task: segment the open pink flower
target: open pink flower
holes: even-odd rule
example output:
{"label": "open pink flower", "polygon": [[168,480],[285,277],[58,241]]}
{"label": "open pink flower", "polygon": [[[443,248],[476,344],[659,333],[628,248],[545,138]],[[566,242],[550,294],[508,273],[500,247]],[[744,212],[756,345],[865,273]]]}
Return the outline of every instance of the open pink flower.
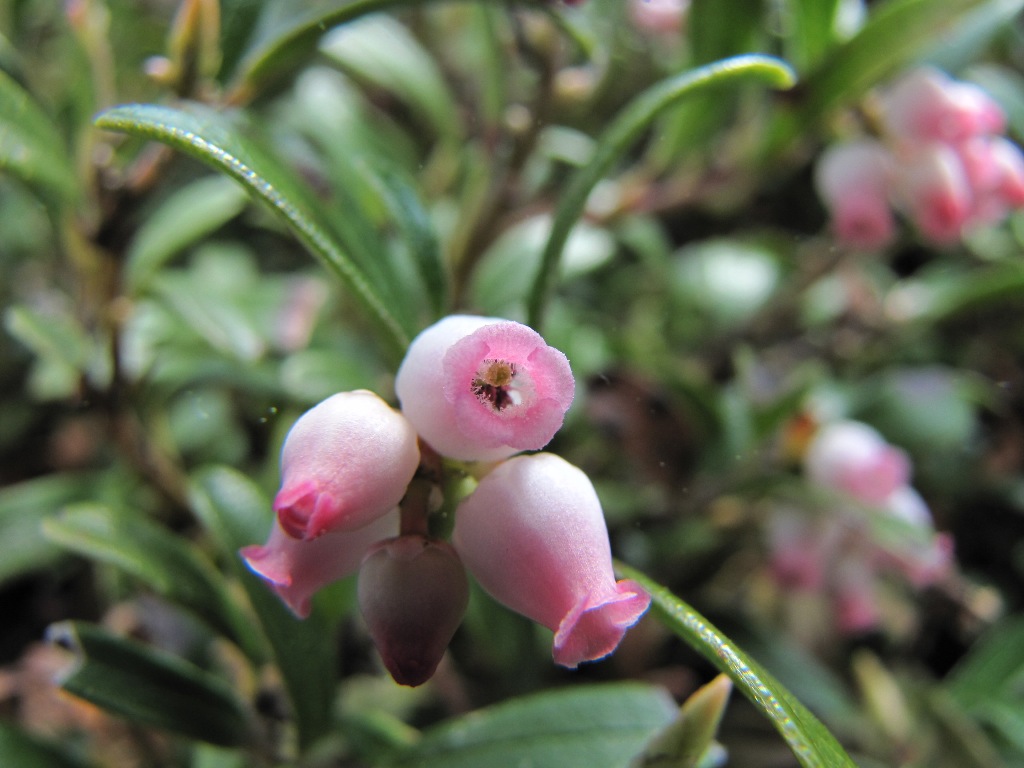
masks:
{"label": "open pink flower", "polygon": [[811,480],[825,487],[845,493],[864,504],[883,505],[895,490],[906,484],[910,474],[910,463],[905,453],[887,443],[878,432],[866,424],[854,421],[838,421],[824,425],[808,445],[805,457],[805,468]]}
{"label": "open pink flower", "polygon": [[617,647],[627,629],[635,623],[648,607],[651,599],[639,584],[629,580],[615,581],[607,529],[597,494],[584,472],[551,453],[517,456],[501,464],[484,477],[475,491],[461,503],[457,511],[453,542],[463,561],[484,588],[501,603],[555,631],[553,657],[558,664],[570,667],[608,655]]}
{"label": "open pink flower", "polygon": [[539,334],[522,324],[494,318],[453,315],[433,324],[414,339],[398,372],[395,387],[403,412],[425,441],[443,456],[466,461],[487,461],[503,459],[520,451],[543,448],[561,426],[574,394],[574,380],[567,360],[561,352],[547,345]]}
{"label": "open pink flower", "polygon": [[289,432],[282,451],[282,485],[273,502],[283,532],[297,539],[314,539],[331,531],[353,530],[364,526],[394,508],[402,498],[419,464],[419,452],[416,433],[406,419],[372,392],[362,390],[335,394],[302,415]]}
{"label": "open pink flower", "polygon": [[851,246],[870,249],[882,247],[892,241],[895,233],[895,222],[889,201],[890,171],[890,157],[885,148],[877,141],[865,139],[832,145],[824,152],[815,169],[815,184],[819,194],[829,211],[835,233],[839,240]]}
{"label": "open pink flower", "polygon": [[375,543],[395,535],[398,531],[398,511],[394,510],[357,530],[329,532],[313,540],[302,540],[291,537],[276,522],[265,545],[248,546],[239,551],[250,569],[260,575],[297,617],[304,618],[309,615],[311,596],[321,588],[356,572],[368,550]]}

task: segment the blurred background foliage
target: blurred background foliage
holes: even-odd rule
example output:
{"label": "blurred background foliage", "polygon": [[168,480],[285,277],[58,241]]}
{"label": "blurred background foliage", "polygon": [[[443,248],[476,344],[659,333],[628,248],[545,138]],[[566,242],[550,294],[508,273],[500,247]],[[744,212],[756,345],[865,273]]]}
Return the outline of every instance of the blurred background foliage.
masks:
{"label": "blurred background foliage", "polygon": [[[1024,138],[1024,39],[1019,0],[693,0],[660,27],[639,21],[635,2],[405,2],[378,0],[7,0],[0,8],[0,390],[0,752],[4,766],[485,765],[625,766],[715,670],[653,617],[643,620],[611,659],[571,673],[551,666],[546,634],[477,592],[436,679],[419,690],[400,689],[382,674],[345,583],[324,592],[308,622],[296,622],[234,554],[266,536],[281,440],[298,413],[336,391],[365,387],[386,395],[408,338],[454,309],[530,321],[571,359],[578,399],[551,449],[588,471],[602,496],[617,555],[701,609],[816,713],[862,766],[1024,766],[1024,214],[938,249],[907,232],[884,252],[851,251],[834,241],[810,178],[819,150],[862,124],[873,88],[922,61],[984,87],[1005,109],[1011,139]],[[955,545],[956,569],[926,590],[885,579],[876,594],[882,619],[867,632],[841,633],[816,594],[784,589],[770,577],[767,525],[780,507],[829,514],[800,474],[801,431],[834,417],[865,420],[912,457],[915,485]],[[754,705],[734,696],[710,747],[685,765],[788,766],[798,762]],[[775,56],[712,77],[692,89],[681,73],[748,52]]]}

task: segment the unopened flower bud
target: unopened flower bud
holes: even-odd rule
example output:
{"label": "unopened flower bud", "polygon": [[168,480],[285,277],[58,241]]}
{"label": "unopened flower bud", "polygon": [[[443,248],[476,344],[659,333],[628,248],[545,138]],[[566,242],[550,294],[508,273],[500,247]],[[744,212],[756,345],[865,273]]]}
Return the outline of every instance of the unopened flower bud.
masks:
{"label": "unopened flower bud", "polygon": [[964,165],[953,148],[945,144],[933,143],[913,148],[900,159],[898,179],[898,193],[902,206],[924,237],[936,244],[947,244],[959,238],[972,213],[972,195]]}
{"label": "unopened flower bud", "polygon": [[830,146],[820,158],[815,169],[815,185],[819,195],[828,209],[837,238],[848,245],[861,248],[879,248],[889,243],[894,238],[895,222],[888,198],[890,166],[890,155],[879,142],[865,139]]}
{"label": "unopened flower bud", "polygon": [[543,448],[561,426],[574,396],[574,380],[565,355],[546,344],[541,336],[523,324],[494,318],[454,315],[437,322],[415,337],[398,372],[395,387],[403,412],[425,441],[441,455],[465,461],[491,461],[506,458],[520,451]]}
{"label": "unopened flower bud", "polygon": [[283,531],[297,539],[314,539],[328,532],[359,529],[399,505],[420,461],[416,433],[404,417],[371,392],[360,390],[337,394],[325,400],[299,418],[287,436],[281,456],[282,485],[273,502]]}
{"label": "unopened flower bud", "polygon": [[304,619],[309,615],[311,596],[321,588],[356,572],[370,546],[381,540],[395,535],[398,530],[399,515],[397,509],[356,530],[330,532],[313,540],[296,539],[287,534],[276,521],[266,544],[245,547],[240,552],[250,569],[263,578],[296,616]]}
{"label": "unopened flower bud", "polygon": [[1000,106],[984,91],[976,85],[955,80],[935,68],[922,67],[907,73],[888,89],[881,99],[882,121],[888,136],[912,145],[923,141],[958,142],[973,136],[1003,132],[1005,125],[1005,116]]}
{"label": "unopened flower bud", "polygon": [[432,676],[464,614],[469,598],[467,576],[456,552],[448,543],[418,535],[405,535],[380,542],[368,552],[359,570],[358,585],[358,601],[371,636],[385,666],[398,684],[418,687]]}
{"label": "unopened flower bud", "polygon": [[453,541],[463,560],[484,589],[504,605],[555,631],[553,659],[567,668],[608,655],[617,647],[627,629],[647,610],[651,599],[639,584],[630,580],[615,581],[608,533],[598,497],[588,477],[579,469],[551,453],[514,457],[493,469],[457,509]]}

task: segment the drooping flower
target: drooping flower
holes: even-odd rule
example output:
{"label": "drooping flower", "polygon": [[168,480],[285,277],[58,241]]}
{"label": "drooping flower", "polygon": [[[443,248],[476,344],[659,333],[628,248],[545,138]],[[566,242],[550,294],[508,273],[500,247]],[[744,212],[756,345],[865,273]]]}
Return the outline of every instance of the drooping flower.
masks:
{"label": "drooping flower", "polygon": [[881,116],[886,133],[898,141],[914,144],[924,141],[950,143],[958,142],[976,135],[1001,133],[1005,128],[1005,116],[1001,108],[984,90],[973,84],[955,80],[939,70],[929,67],[920,67],[907,73],[886,90],[881,99]]}
{"label": "drooping flower", "polygon": [[855,247],[866,248],[879,248],[889,243],[895,235],[895,222],[889,200],[890,174],[890,156],[878,141],[864,139],[832,145],[824,152],[815,169],[815,184],[819,195],[830,212],[832,223],[838,239]]}
{"label": "drooping flower", "polygon": [[417,535],[405,535],[378,542],[367,554],[359,570],[358,597],[360,608],[382,661],[397,683],[417,687],[432,676],[465,612],[469,597],[468,581],[456,551],[446,542]]}
{"label": "drooping flower", "polygon": [[276,521],[265,544],[244,547],[240,553],[252,571],[261,576],[297,617],[304,618],[309,615],[311,596],[322,587],[355,573],[371,545],[398,533],[398,511],[394,510],[363,527],[352,531],[332,531],[312,540],[297,539],[288,535]]}
{"label": "drooping flower", "polygon": [[372,392],[361,390],[337,394],[323,401],[298,419],[286,438],[281,457],[282,485],[273,502],[283,532],[297,539],[314,539],[331,531],[346,531],[361,528],[396,507],[420,463],[416,432],[406,419]]}
{"label": "drooping flower", "polygon": [[845,493],[864,504],[883,505],[895,490],[906,484],[910,474],[910,464],[905,453],[891,445],[874,429],[866,424],[854,421],[837,421],[824,425],[809,443],[805,457],[805,467],[810,479],[821,486]]}
{"label": "drooping flower", "polygon": [[964,167],[953,148],[944,144],[930,143],[909,150],[901,159],[897,187],[897,195],[904,209],[923,236],[936,244],[947,244],[959,239],[972,214],[972,193]]}
{"label": "drooping flower", "polygon": [[615,581],[607,529],[598,497],[585,473],[552,453],[517,456],[499,465],[483,478],[473,493],[461,502],[457,511],[453,542],[464,562],[485,590],[506,606],[555,631],[553,655],[556,663],[569,667],[606,656],[616,648],[627,629],[635,623],[649,606],[650,598],[640,585],[630,580]]}
{"label": "drooping flower", "polygon": [[424,440],[441,455],[465,461],[490,461],[503,459],[523,450],[535,450],[544,447],[563,423],[564,415],[574,398],[574,380],[565,355],[546,344],[541,336],[523,324],[492,318],[456,315],[447,317],[424,330],[414,340],[397,374],[395,388],[402,410]]}

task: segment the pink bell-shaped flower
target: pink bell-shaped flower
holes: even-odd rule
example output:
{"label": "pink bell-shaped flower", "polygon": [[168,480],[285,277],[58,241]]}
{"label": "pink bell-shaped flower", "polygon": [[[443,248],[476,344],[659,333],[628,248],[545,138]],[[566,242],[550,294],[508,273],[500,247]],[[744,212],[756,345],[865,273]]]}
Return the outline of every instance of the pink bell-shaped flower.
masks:
{"label": "pink bell-shaped flower", "polygon": [[574,396],[574,380],[565,355],[546,344],[540,335],[523,324],[492,318],[458,315],[447,317],[424,330],[413,341],[397,373],[395,388],[403,412],[425,441],[442,456],[465,461],[490,461],[502,459],[524,450],[536,450],[547,444],[561,425]]}
{"label": "pink bell-shaped flower", "polygon": [[815,184],[819,195],[829,211],[835,233],[839,240],[854,247],[869,249],[880,248],[892,241],[895,233],[895,222],[888,198],[889,192],[890,157],[885,148],[877,141],[865,139],[830,146],[819,159],[815,171]]}
{"label": "pink bell-shaped flower", "polygon": [[606,656],[616,648],[625,633],[647,609],[651,599],[639,584],[630,580],[615,581],[607,529],[598,497],[586,474],[554,454],[518,456],[500,464],[481,480],[477,488],[458,507],[453,538],[454,546],[480,584],[499,602],[555,631],[553,655],[556,663],[569,667]]}
{"label": "pink bell-shaped flower", "polygon": [[297,539],[311,540],[332,531],[343,531],[361,528],[395,507],[403,497],[419,463],[419,452],[416,432],[404,417],[371,392],[361,390],[337,394],[325,400],[301,416],[289,432],[281,453],[282,484],[273,505],[284,532]]}
{"label": "pink bell-shaped flower", "polygon": [[958,240],[972,213],[973,201],[970,185],[964,165],[953,148],[945,144],[931,143],[911,149],[900,158],[899,189],[900,203],[924,237],[936,244],[945,244]]}
{"label": "pink bell-shaped flower", "polygon": [[378,541],[396,535],[400,518],[396,509],[357,530],[329,532],[313,540],[301,540],[289,536],[276,521],[266,544],[245,547],[240,552],[250,569],[263,578],[299,619],[309,616],[311,596],[321,588],[356,572],[369,548]]}
{"label": "pink bell-shaped flower", "polygon": [[910,463],[905,453],[887,443],[878,432],[866,424],[854,421],[838,421],[823,426],[809,444],[805,456],[805,468],[810,479],[822,486],[845,493],[862,503],[875,506],[884,504],[895,490],[906,484],[910,474]]}
{"label": "pink bell-shaped flower", "polygon": [[914,144],[924,141],[959,142],[972,136],[999,133],[1005,129],[1005,116],[1001,108],[984,90],[973,84],[957,81],[937,69],[923,67],[911,71],[902,77],[888,89],[881,99],[881,118],[887,134],[898,141]]}
{"label": "pink bell-shaped flower", "polygon": [[417,687],[432,676],[464,614],[469,598],[468,581],[456,551],[446,542],[412,533],[380,542],[369,551],[360,567],[358,582],[358,601],[372,638],[386,667],[397,683]]}

